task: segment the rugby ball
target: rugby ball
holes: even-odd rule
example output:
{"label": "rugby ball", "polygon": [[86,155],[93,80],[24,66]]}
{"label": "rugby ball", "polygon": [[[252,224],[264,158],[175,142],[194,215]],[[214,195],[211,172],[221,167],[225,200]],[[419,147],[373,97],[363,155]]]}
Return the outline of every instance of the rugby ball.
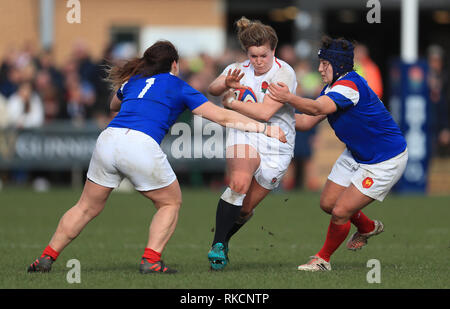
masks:
{"label": "rugby ball", "polygon": [[235,90],[234,92],[236,100],[242,101],[245,102],[256,103],[257,101],[256,96],[251,88],[240,88]]}

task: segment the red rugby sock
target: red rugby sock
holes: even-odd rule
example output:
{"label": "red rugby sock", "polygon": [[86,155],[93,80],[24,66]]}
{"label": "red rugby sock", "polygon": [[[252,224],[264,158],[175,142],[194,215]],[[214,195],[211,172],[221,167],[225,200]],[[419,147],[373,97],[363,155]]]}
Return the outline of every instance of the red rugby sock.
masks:
{"label": "red rugby sock", "polygon": [[59,256],[59,252],[58,252],[52,248],[48,245],[44,250],[41,256],[42,257],[46,255],[50,256],[55,262],[58,256]]}
{"label": "red rugby sock", "polygon": [[342,225],[337,225],[330,221],[330,225],[329,225],[327,234],[325,242],[322,248],[316,255],[320,257],[326,261],[329,262],[331,256],[346,238],[349,232],[351,226],[350,221]]}
{"label": "red rugby sock", "polygon": [[374,221],[368,218],[365,214],[360,211],[359,211],[353,215],[350,219],[353,225],[354,224],[357,228],[359,233],[363,234],[368,233],[374,230],[375,226],[375,225]]}
{"label": "red rugby sock", "polygon": [[145,248],[144,253],[145,254],[141,257],[147,259],[148,262],[151,263],[155,263],[161,260],[161,253],[158,252],[150,248]]}

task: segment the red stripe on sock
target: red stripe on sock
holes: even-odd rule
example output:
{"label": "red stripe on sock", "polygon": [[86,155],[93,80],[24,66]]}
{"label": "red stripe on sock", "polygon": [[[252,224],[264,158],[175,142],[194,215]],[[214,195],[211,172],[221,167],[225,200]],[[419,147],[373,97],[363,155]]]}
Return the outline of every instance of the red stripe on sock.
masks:
{"label": "red stripe on sock", "polygon": [[353,215],[350,219],[352,223],[353,224],[357,227],[358,231],[358,232],[363,234],[368,233],[374,230],[375,226],[375,225],[374,221],[368,218],[365,214],[360,211],[359,211]]}
{"label": "red stripe on sock", "polygon": [[346,238],[349,232],[351,226],[350,221],[342,225],[337,225],[330,221],[330,225],[329,225],[327,234],[325,242],[322,248],[316,255],[320,257],[326,261],[329,262],[331,256],[337,249],[340,245]]}
{"label": "red stripe on sock", "polygon": [[57,257],[59,256],[59,252],[58,252],[52,248],[48,245],[44,250],[41,256],[42,257],[46,255],[51,256],[49,257],[53,257],[51,258],[56,261]]}
{"label": "red stripe on sock", "polygon": [[161,253],[158,252],[150,248],[145,248],[143,258],[147,259],[147,261],[151,263],[155,263],[159,261],[160,261],[161,257]]}

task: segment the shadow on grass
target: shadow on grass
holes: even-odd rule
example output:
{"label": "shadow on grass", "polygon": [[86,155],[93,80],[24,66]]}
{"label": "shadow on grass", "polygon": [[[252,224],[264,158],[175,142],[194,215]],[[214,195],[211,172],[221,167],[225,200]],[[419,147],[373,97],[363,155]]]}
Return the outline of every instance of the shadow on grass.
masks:
{"label": "shadow on grass", "polygon": [[[106,273],[125,272],[134,274],[135,273],[139,273],[139,264],[137,263],[116,263],[118,264],[110,265],[112,264],[104,265],[88,265],[82,268],[82,272],[87,272]],[[171,264],[168,266],[175,269],[179,269],[180,265],[176,264]]]}

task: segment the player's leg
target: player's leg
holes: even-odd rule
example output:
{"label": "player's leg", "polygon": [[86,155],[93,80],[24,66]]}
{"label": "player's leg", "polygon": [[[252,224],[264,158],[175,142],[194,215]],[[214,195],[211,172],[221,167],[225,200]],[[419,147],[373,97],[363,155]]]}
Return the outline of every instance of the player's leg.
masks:
{"label": "player's leg", "polygon": [[350,186],[343,191],[336,202],[331,214],[331,218],[324,245],[315,256],[313,256],[309,262],[298,267],[299,270],[313,271],[326,270],[331,270],[331,266],[329,262],[332,255],[347,237],[351,226],[350,219],[353,215],[372,202],[374,199],[361,193],[352,183]]}
{"label": "player's leg", "polygon": [[[99,136],[90,161],[87,177],[83,191],[79,200],[73,207],[64,214],[59,223],[55,233],[40,259],[39,259],[28,268],[28,272],[41,271],[49,271],[50,267],[45,268],[44,264],[52,263],[63,249],[75,238],[76,238],[89,221],[99,214],[103,209],[107,199],[112,189],[118,186],[122,180],[122,176],[117,170],[114,163],[114,156],[115,150],[118,146],[118,134],[120,130],[115,130],[111,128],[106,128]],[[44,263],[39,262],[44,257]]]}
{"label": "player's leg", "polygon": [[61,219],[55,233],[52,238],[49,245],[58,252],[62,251],[71,241],[77,237],[85,226],[103,210],[106,202],[112,189],[95,183],[89,180],[86,180],[85,186],[80,198],[76,205],[66,212]]}
{"label": "player's leg", "polygon": [[112,189],[95,183],[89,180],[86,180],[85,186],[78,202],[62,216],[55,232],[49,244],[44,250],[40,258],[35,261],[28,269],[29,272],[45,272],[50,271],[51,265],[57,258],[61,251],[73,240],[79,235],[86,225],[104,209],[105,204]]}
{"label": "player's leg", "polygon": [[[334,165],[331,171],[321,195],[320,207],[327,213],[331,214],[332,211],[339,197],[346,188],[351,184],[353,177],[360,174],[359,165],[350,154],[348,150],[345,149]],[[375,221],[369,219],[366,215],[359,211],[350,218],[352,224],[354,224],[361,233],[365,233],[374,229]]]}
{"label": "player's leg", "polygon": [[299,177],[296,176],[301,173],[299,172],[301,161],[302,160],[296,160],[298,159],[294,157],[287,170],[285,176],[284,176],[281,184],[283,189],[283,190],[288,191],[292,190],[297,186],[299,181]]}
{"label": "player's leg", "polygon": [[[405,170],[408,158],[408,152],[405,148],[405,151],[390,159],[376,164],[368,165],[363,165],[359,172],[352,179],[353,185],[362,193],[380,201],[382,201],[391,189],[398,181]],[[384,226],[382,222],[378,220],[368,220],[366,216],[360,211],[354,214],[351,218],[352,222],[359,228],[350,238],[346,245],[347,249],[354,250],[360,249],[367,244],[369,238],[384,232]],[[373,176],[368,178],[368,175]]]}
{"label": "player's leg", "polygon": [[329,214],[331,214],[334,207],[340,195],[344,192],[347,187],[347,186],[340,185],[336,183],[329,179],[327,179],[320,197],[320,208],[325,212]]}
{"label": "player's leg", "polygon": [[175,230],[178,219],[179,210],[182,202],[182,193],[177,179],[168,186],[160,189],[145,191],[141,191],[141,194],[153,201],[154,205],[157,210],[152,219],[149,230],[149,238],[142,259],[140,269],[141,273],[152,273],[156,272],[169,273],[173,273],[177,271],[166,266],[161,260],[161,255],[167,243]]}
{"label": "player's leg", "polygon": [[[332,215],[335,208],[338,203],[351,184],[352,178],[359,167],[347,149],[343,152],[334,165],[331,171],[321,195],[320,204],[321,209],[328,214]],[[323,257],[319,254],[312,256],[309,262],[298,267],[299,270],[313,271],[324,270],[332,270],[329,261],[330,252],[334,252],[337,248],[345,239],[348,234],[350,227],[350,223],[342,224],[334,224],[331,220],[330,222],[325,242],[320,253],[322,253]]]}
{"label": "player's leg", "polygon": [[249,189],[244,199],[242,207],[238,217],[234,223],[228,234],[226,240],[227,244],[231,238],[244,224],[248,222],[253,215],[254,210],[256,207],[271,191],[259,185],[255,178],[253,178]]}
{"label": "player's leg", "polygon": [[230,180],[229,185],[219,201],[216,214],[216,225],[213,245],[219,242],[225,244],[226,238],[231,227],[236,220],[241,210],[243,201],[252,181],[253,175],[260,163],[260,159],[256,150],[250,145],[239,144],[227,148],[226,152],[227,158],[227,167]]}
{"label": "player's leg", "polygon": [[332,215],[325,243],[321,250],[316,254],[328,262],[331,256],[334,252],[347,237],[350,229],[350,219],[353,215],[372,202],[374,199],[362,193],[352,184],[341,194],[331,214]]}
{"label": "player's leg", "polygon": [[260,164],[258,168],[254,173],[249,189],[244,199],[243,204],[238,217],[237,217],[227,235],[226,241],[227,243],[234,234],[251,218],[254,209],[265,197],[270,192],[278,186],[282,179],[291,161],[291,157],[290,153],[277,155],[269,154],[260,154]]}
{"label": "player's leg", "polygon": [[[323,211],[331,215],[332,212],[340,195],[344,192],[347,187],[338,184],[329,179],[327,179],[326,183],[322,192],[320,200],[320,206]],[[380,222],[369,219],[362,211],[357,211],[350,219],[351,223],[357,227],[359,233],[368,233],[374,230],[375,226]]]}
{"label": "player's leg", "polygon": [[253,175],[260,163],[259,155],[255,148],[247,144],[238,144],[227,147],[226,152],[228,174],[230,179],[229,186],[222,195],[217,205],[215,233],[212,245],[212,249],[209,251],[208,256],[212,268],[218,270],[226,266],[228,249],[227,246],[227,237],[229,233],[240,213],[243,201],[252,181]]}
{"label": "player's leg", "polygon": [[151,200],[152,200],[157,210],[153,217],[149,230],[149,238],[141,261],[140,270],[141,273],[172,273],[175,271],[165,266],[161,260],[161,254],[175,229],[178,218],[178,214],[181,204],[181,191],[175,174],[159,144],[151,137],[141,132],[134,130],[120,130],[120,133],[116,141],[119,145],[119,151],[115,151],[114,164],[122,175],[126,176],[133,184],[136,190]]}

